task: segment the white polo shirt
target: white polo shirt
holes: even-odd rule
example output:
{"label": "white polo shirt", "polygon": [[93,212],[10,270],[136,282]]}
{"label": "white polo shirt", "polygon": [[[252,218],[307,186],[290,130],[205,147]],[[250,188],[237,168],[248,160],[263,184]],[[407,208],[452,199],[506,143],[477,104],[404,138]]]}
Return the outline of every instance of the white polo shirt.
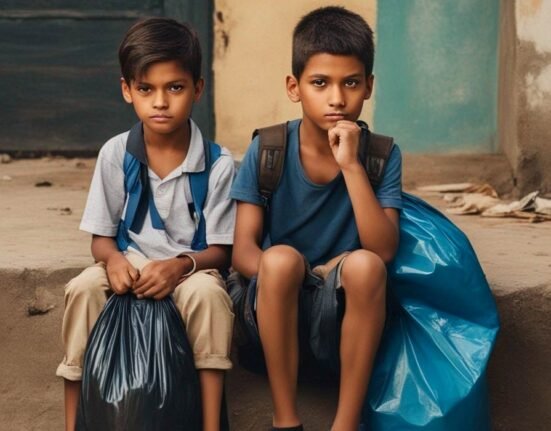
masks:
{"label": "white polo shirt", "polygon": [[[161,180],[152,170],[148,168],[150,185],[156,207],[164,223],[165,230],[154,229],[148,210],[142,229],[138,234],[128,231],[130,238],[139,249],[131,248],[150,259],[164,259],[176,256],[181,253],[194,251],[190,248],[195,232],[195,225],[187,204],[192,202],[189,182],[188,173],[203,171],[205,164],[205,158],[202,134],[196,124],[190,119],[191,138],[188,153],[182,164]],[[126,207],[123,164],[129,131],[112,138],[104,144],[99,153],[86,204],[80,226],[81,230],[100,236],[116,237],[119,223],[124,216]],[[208,183],[208,192],[203,210],[206,223],[206,239],[208,244],[232,244],[235,220],[235,202],[229,198],[229,193],[235,173],[234,162],[230,152],[223,147],[221,155],[212,166]]]}

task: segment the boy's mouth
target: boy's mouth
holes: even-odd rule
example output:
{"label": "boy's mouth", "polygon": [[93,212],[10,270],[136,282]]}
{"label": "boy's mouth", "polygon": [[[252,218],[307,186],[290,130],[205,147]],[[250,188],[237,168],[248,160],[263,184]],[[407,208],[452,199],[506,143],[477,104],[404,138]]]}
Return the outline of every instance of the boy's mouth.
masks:
{"label": "boy's mouth", "polygon": [[151,119],[154,121],[160,122],[164,122],[170,120],[171,117],[167,115],[159,114],[155,115],[150,116],[150,120]]}
{"label": "boy's mouth", "polygon": [[341,112],[330,112],[332,113],[325,114],[325,117],[332,120],[339,121],[337,120],[342,120],[346,118],[346,114]]}

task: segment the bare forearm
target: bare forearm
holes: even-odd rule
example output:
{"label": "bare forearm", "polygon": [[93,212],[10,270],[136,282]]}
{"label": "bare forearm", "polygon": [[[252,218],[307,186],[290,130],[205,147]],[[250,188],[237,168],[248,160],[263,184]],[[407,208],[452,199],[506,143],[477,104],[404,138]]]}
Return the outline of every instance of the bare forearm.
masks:
{"label": "bare forearm", "polygon": [[207,269],[214,269],[223,270],[228,269],[231,263],[231,253],[232,247],[228,245],[211,245],[206,249],[199,252],[189,253],[196,260],[196,270]]}
{"label": "bare forearm", "polygon": [[250,278],[258,273],[258,270],[262,253],[262,251],[256,244],[253,243],[245,245],[236,244],[232,260],[233,268],[245,277]]}
{"label": "bare forearm", "polygon": [[94,235],[92,237],[91,251],[94,258],[96,262],[102,262],[107,263],[109,259],[114,254],[120,254],[120,251],[118,250],[116,242],[114,238]]}
{"label": "bare forearm", "polygon": [[[182,256],[164,260],[165,263],[169,263],[179,276],[189,273],[192,270],[197,271],[205,269],[216,269],[220,271],[227,269],[230,265],[231,253],[231,246],[221,245],[213,245],[199,252],[189,252]],[[191,256],[193,260],[184,256]]]}
{"label": "bare forearm", "polygon": [[234,269],[246,277],[249,278],[257,274],[262,254],[261,244],[262,240],[264,213],[264,208],[253,204],[242,202],[237,203],[237,214],[234,241],[234,250],[232,262]]}
{"label": "bare forearm", "polygon": [[394,256],[398,247],[399,237],[398,226],[389,217],[381,207],[370,184],[364,167],[360,163],[342,171],[352,203],[362,248],[372,251],[380,256],[385,262],[389,262]]}

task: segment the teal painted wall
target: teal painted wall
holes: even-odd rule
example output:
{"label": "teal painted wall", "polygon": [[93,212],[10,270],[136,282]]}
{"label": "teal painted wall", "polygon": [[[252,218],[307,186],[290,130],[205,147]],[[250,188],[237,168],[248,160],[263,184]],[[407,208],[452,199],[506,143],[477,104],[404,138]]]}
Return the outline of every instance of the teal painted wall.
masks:
{"label": "teal painted wall", "polygon": [[498,72],[497,68],[499,0],[378,0],[375,66],[376,95],[374,118],[374,127],[377,132],[392,135],[406,152],[493,152],[497,150],[496,140]]}

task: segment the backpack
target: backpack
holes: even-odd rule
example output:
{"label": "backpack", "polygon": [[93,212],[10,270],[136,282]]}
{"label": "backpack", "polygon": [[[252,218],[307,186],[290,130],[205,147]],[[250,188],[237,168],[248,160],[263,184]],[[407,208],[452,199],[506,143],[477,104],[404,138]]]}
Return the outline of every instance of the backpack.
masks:
{"label": "backpack", "polygon": [[[147,165],[140,161],[140,157],[128,147],[128,142],[136,138],[136,134],[142,134],[142,126],[141,122],[132,127],[127,138],[127,145],[123,163],[125,192],[127,197],[127,203],[125,217],[119,223],[116,239],[119,250],[124,252],[132,243],[128,231],[139,233],[142,229],[147,211],[149,211],[154,229],[164,230],[164,224],[156,208],[150,188]],[[195,233],[190,247],[195,251],[207,249],[206,236],[206,225],[203,210],[208,190],[208,182],[211,169],[215,161],[220,157],[221,149],[219,145],[210,141],[204,140],[205,170],[188,174],[192,198],[192,202],[188,206],[191,215],[195,223]]]}
{"label": "backpack", "polygon": [[[259,191],[267,203],[278,186],[283,170],[287,144],[287,122],[273,126],[257,129],[253,132],[253,140],[258,134],[259,138],[258,172]],[[359,121],[357,123],[361,129],[359,157],[364,163],[368,177],[373,188],[378,188],[382,181],[387,162],[394,144],[392,137],[372,133],[365,122]]]}

